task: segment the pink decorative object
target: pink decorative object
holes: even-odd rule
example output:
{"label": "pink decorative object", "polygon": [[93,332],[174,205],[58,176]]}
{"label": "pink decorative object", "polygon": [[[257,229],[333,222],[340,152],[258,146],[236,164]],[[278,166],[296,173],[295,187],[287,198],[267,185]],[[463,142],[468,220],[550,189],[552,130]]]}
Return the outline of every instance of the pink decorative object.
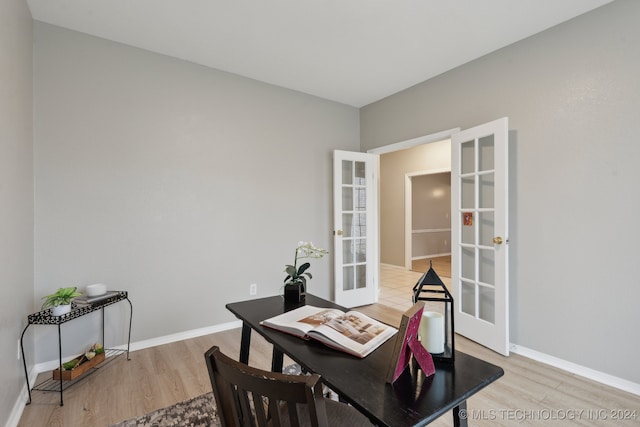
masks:
{"label": "pink decorative object", "polygon": [[412,354],[425,375],[428,376],[435,374],[435,368],[431,354],[424,348],[418,339],[418,332],[424,309],[424,302],[418,302],[403,314],[401,324],[399,328],[395,346],[387,376],[387,382],[392,383],[396,381],[409,364]]}

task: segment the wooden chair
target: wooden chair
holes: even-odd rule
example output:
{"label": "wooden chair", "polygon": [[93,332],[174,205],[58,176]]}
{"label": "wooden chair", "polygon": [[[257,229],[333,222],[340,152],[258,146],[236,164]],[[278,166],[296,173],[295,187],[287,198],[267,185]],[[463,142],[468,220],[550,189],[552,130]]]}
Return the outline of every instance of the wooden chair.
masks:
{"label": "wooden chair", "polygon": [[341,426],[355,427],[372,425],[366,417],[349,405],[326,399],[322,396],[322,386],[319,375],[290,375],[260,370],[233,360],[222,353],[215,345],[204,354],[209,372],[218,413],[222,426],[229,427],[294,427],[309,426],[318,427]]}

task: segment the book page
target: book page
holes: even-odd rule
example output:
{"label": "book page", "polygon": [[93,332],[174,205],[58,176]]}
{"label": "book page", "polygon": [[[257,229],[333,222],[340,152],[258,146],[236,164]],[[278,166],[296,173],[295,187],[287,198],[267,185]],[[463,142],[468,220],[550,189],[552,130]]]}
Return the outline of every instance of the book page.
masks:
{"label": "book page", "polygon": [[323,324],[317,326],[314,330],[309,332],[309,335],[323,342],[328,345],[340,348],[344,348],[349,353],[362,357],[367,355],[390,337],[396,333],[396,329],[373,319],[359,312],[352,311],[336,316],[327,316]]}
{"label": "book page", "polygon": [[340,310],[323,308],[306,305],[301,307],[266,320],[261,322],[262,325],[286,332],[302,337],[306,336],[311,330],[332,318],[338,317],[343,314]]}

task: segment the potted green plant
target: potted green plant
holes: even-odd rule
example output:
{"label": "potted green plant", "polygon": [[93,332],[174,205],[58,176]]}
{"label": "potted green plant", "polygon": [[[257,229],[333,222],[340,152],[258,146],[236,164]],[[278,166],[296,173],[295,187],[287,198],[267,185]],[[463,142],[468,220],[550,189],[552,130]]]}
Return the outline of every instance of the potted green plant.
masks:
{"label": "potted green plant", "polygon": [[42,306],[43,310],[51,307],[53,316],[60,316],[71,311],[71,303],[72,299],[81,295],[81,293],[77,291],[77,287],[67,287],[65,288],[60,288],[54,293],[43,297],[45,301]]}
{"label": "potted green plant", "polygon": [[284,289],[284,296],[285,302],[299,303],[305,299],[306,293],[306,280],[312,278],[311,273],[307,271],[310,267],[310,262],[305,262],[298,267],[298,260],[306,258],[321,258],[329,252],[325,249],[317,248],[310,242],[301,242],[297,244],[293,265],[286,265],[285,271],[287,275],[284,280],[285,284]]}

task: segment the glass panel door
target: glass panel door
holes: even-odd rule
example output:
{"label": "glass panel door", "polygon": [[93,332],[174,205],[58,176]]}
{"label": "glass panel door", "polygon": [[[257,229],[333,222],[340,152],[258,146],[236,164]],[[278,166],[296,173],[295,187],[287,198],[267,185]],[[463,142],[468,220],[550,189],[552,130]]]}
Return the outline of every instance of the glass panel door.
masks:
{"label": "glass panel door", "polygon": [[336,281],[335,286],[336,302],[349,307],[358,305],[369,304],[377,300],[377,260],[375,253],[377,230],[372,228],[377,208],[374,186],[377,169],[377,156],[363,153],[355,153],[336,151],[334,158],[334,170],[335,228],[334,232],[336,259],[335,257]]}
{"label": "glass panel door", "polygon": [[454,134],[452,140],[452,288],[456,301],[457,313],[455,321],[457,332],[502,354],[508,355],[508,314],[507,211],[507,146],[508,122],[506,118]]}

